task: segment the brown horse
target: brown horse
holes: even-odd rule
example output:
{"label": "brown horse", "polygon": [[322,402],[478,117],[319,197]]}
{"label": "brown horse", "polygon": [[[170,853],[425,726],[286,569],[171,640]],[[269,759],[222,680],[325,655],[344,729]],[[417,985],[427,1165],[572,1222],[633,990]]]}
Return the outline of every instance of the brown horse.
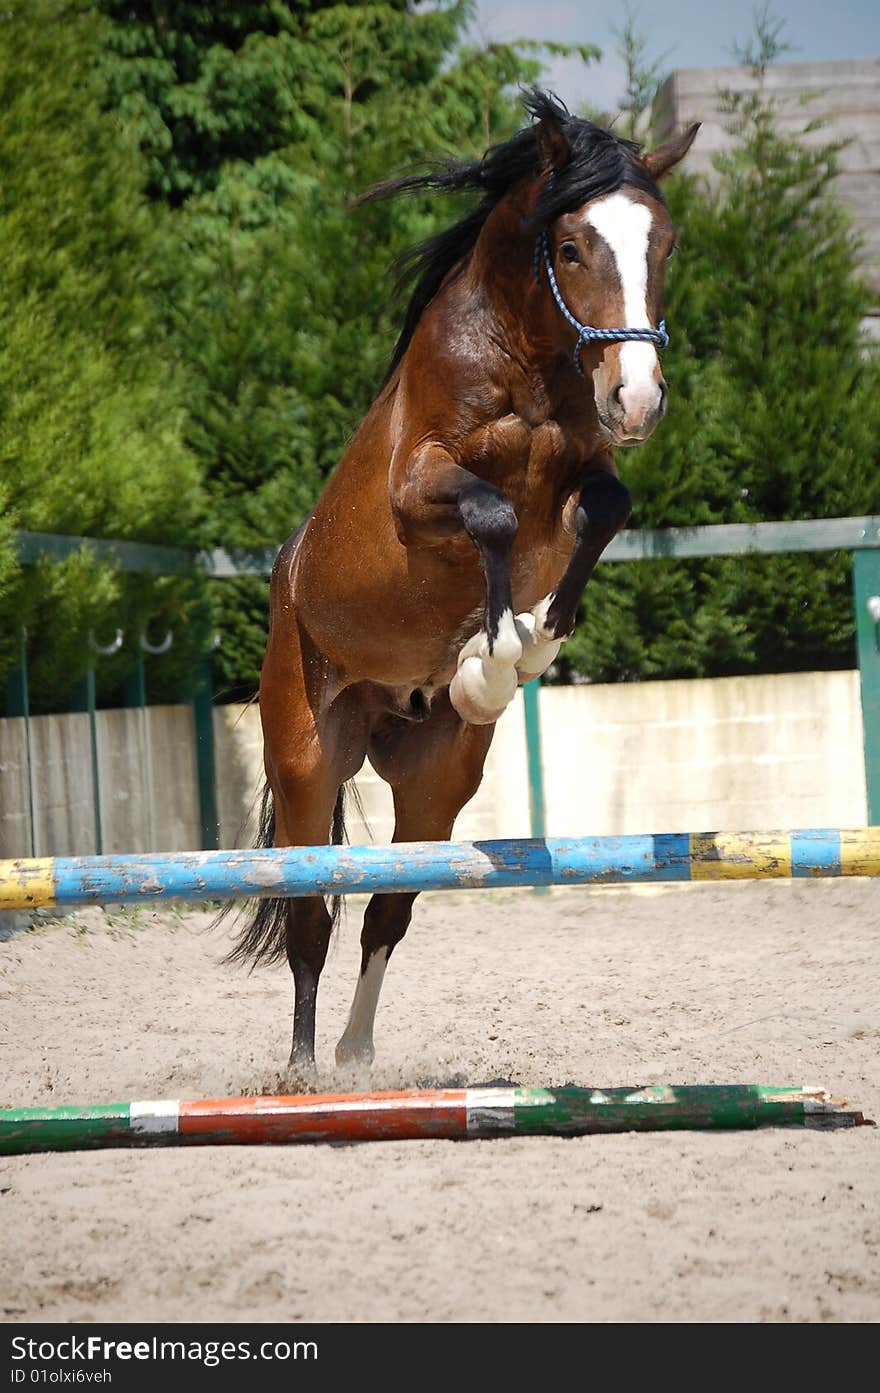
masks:
{"label": "brown horse", "polygon": [[[342,840],[343,787],[368,759],[394,792],[395,840],[447,839],[459,812],[479,787],[495,723],[521,684],[546,670],[575,624],[578,602],[602,552],[630,515],[631,501],[614,464],[613,447],[645,440],[665,413],[666,391],[656,350],[666,342],[661,315],[665,263],[674,247],[674,229],[656,182],[684,157],[698,127],[649,153],[566,111],[554,98],[535,92],[527,102],[535,122],[473,163],[448,163],[438,172],[391,181],[368,198],[410,189],[474,190],[483,196],[473,211],[414,253],[415,288],[386,381],[303,528],[281,548],[272,576],[269,638],[259,691],[267,776],[260,845],[311,845]],[[288,960],[295,980],[292,1066],[313,1068],[316,996],[335,917],[321,897],[259,902],[232,955],[245,960]],[[387,959],[408,928],[415,894],[376,894],[367,906],[362,935],[362,966],[336,1061],[373,1059],[373,1024]]]}

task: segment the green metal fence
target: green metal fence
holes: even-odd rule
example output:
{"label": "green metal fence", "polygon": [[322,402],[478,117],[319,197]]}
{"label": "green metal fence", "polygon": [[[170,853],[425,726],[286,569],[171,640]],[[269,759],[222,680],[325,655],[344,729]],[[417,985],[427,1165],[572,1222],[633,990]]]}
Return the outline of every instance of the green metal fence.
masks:
{"label": "green metal fence", "polygon": [[[856,652],[860,675],[869,824],[880,824],[880,516],[709,526],[620,533],[605,551],[602,561],[617,562],[793,553],[851,551],[856,628]],[[24,565],[44,556],[60,558],[83,548],[124,571],[158,575],[200,573],[215,580],[249,575],[269,576],[276,550],[195,551],[130,542],[19,532],[16,539],[18,558]],[[192,704],[196,743],[203,848],[215,849],[218,845],[210,672],[207,662],[199,676]],[[541,764],[537,682],[526,685],[524,695],[532,834],[543,837],[545,824],[544,785]],[[21,667],[10,683],[14,712],[28,718],[26,655],[23,642]]]}

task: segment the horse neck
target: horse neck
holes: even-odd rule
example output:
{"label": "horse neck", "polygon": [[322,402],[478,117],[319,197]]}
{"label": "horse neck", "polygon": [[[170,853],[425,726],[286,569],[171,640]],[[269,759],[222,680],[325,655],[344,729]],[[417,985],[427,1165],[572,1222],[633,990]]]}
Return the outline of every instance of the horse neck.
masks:
{"label": "horse neck", "polygon": [[519,362],[536,371],[550,367],[559,354],[558,327],[549,296],[543,294],[535,276],[535,233],[525,230],[525,224],[532,191],[526,186],[505,196],[491,212],[482,229],[475,245],[471,269],[496,322],[499,339]]}

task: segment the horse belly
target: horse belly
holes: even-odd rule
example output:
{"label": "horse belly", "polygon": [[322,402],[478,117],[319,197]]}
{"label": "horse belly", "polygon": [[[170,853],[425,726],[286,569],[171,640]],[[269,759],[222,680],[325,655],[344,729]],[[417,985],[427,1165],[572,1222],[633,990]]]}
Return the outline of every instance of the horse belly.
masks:
{"label": "horse belly", "polygon": [[[481,625],[486,590],[478,556],[469,538],[457,538],[438,548],[403,548],[393,535],[364,541],[355,566],[326,565],[327,558],[303,557],[296,579],[293,604],[313,641],[347,682],[368,680],[389,687],[441,686],[453,676],[460,648]],[[510,567],[515,613],[530,609],[553,590],[565,568],[571,544],[560,528],[551,538],[530,536],[530,527],[515,545]]]}
{"label": "horse belly", "polygon": [[469,617],[481,615],[483,584],[478,558],[469,539],[457,539],[441,548],[404,549],[392,528],[374,528],[362,531],[358,547],[322,547],[303,539],[303,552],[294,571],[293,608],[315,644],[347,682],[368,680],[389,687],[423,685],[444,668],[454,671],[458,632],[468,630]]}

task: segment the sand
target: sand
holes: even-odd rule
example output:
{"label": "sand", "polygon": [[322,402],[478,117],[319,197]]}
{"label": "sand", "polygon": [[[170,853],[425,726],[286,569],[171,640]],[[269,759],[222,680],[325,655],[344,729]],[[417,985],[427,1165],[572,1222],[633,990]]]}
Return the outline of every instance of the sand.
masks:
{"label": "sand", "polygon": [[[0,1159],[0,1317],[5,1321],[738,1321],[863,1321],[880,1319],[880,1128],[829,1132],[791,1130],[305,1147],[254,1147],[63,1154]],[[428,895],[417,906],[414,927],[393,958],[377,1023],[377,1062],[369,1075],[342,1074],[332,1067],[333,1044],[342,1030],[358,961],[359,904],[354,900],[325,970],[319,1007],[319,1086],[330,1089],[517,1081],[523,1084],[822,1083],[880,1119],[880,883],[854,880]],[[35,1105],[296,1090],[284,1073],[292,992],[286,968],[247,973],[220,964],[227,937],[200,911],[88,910],[0,943],[0,1105]]]}

